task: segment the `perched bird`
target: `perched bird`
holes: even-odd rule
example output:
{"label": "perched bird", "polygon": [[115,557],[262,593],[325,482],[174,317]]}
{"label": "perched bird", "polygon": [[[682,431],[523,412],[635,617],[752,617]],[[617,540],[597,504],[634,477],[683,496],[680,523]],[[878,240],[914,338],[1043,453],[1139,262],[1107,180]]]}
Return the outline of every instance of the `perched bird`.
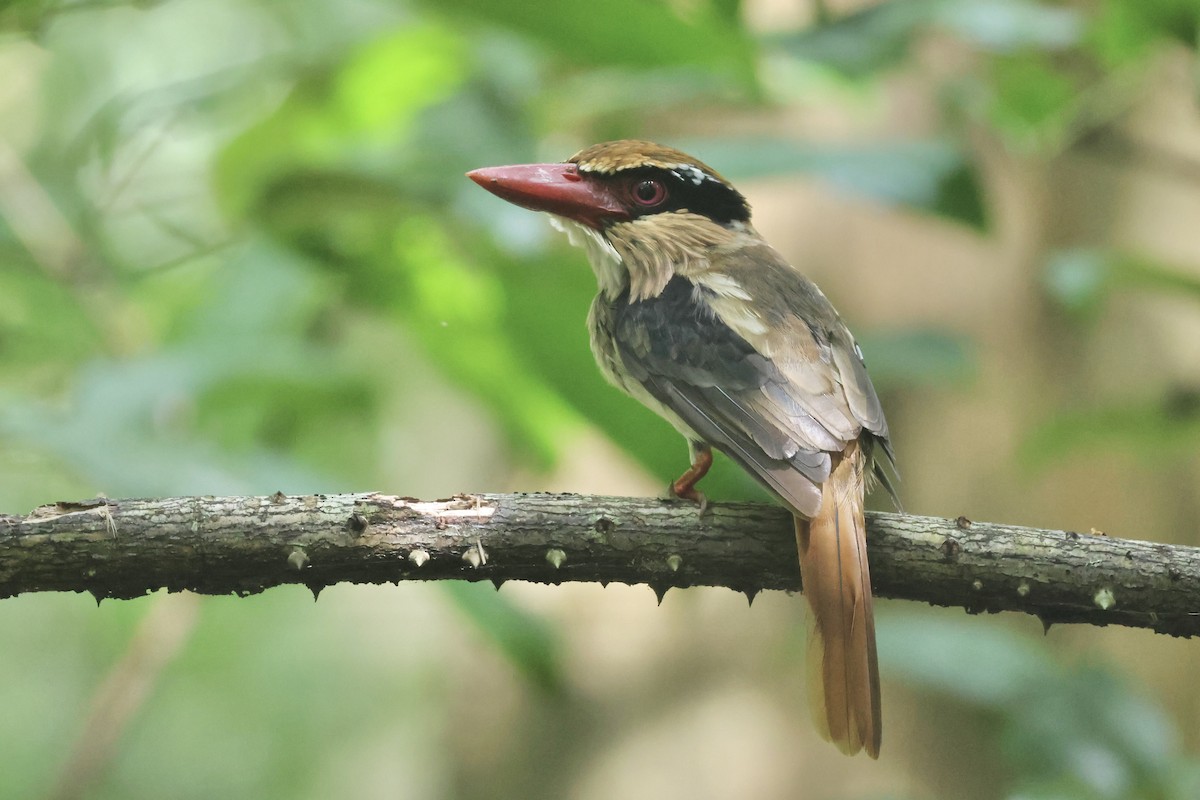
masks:
{"label": "perched bird", "polygon": [[880,693],[863,507],[866,482],[874,474],[893,491],[878,456],[894,461],[885,418],[854,338],[820,289],[769,246],[751,225],[748,201],[711,167],[677,150],[645,141],[622,140],[588,147],[564,162],[474,169],[467,177],[494,194],[519,206],[552,214],[551,221],[586,251],[600,288],[588,318],[593,354],[608,380],[664,417],[688,440],[692,465],[670,488],[675,495],[704,504],[696,485],[712,464],[711,448],[721,451],[756,478],[794,513],[802,583],[812,609],[808,651],[810,704],[818,730],[848,755],[864,749],[877,758],[881,739]]}

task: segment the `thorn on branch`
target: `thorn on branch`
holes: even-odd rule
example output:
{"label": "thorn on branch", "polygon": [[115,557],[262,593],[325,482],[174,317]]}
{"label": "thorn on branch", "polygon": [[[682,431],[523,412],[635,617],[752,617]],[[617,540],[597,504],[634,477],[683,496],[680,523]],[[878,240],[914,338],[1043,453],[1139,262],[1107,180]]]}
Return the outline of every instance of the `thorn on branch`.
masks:
{"label": "thorn on branch", "polygon": [[469,564],[475,569],[487,563],[487,554],[482,545],[481,540],[477,539],[475,545],[469,548],[463,553],[461,557],[463,561]]}
{"label": "thorn on branch", "polygon": [[301,570],[308,564],[308,558],[303,548],[296,546],[287,558],[287,563],[292,569]]}
{"label": "thorn on branch", "polygon": [[347,522],[349,529],[353,535],[360,535],[365,532],[368,526],[368,520],[360,512],[354,512],[349,518]]}
{"label": "thorn on branch", "polygon": [[944,558],[947,562],[956,560],[962,550],[962,546],[957,540],[952,537],[946,537],[940,548]]}

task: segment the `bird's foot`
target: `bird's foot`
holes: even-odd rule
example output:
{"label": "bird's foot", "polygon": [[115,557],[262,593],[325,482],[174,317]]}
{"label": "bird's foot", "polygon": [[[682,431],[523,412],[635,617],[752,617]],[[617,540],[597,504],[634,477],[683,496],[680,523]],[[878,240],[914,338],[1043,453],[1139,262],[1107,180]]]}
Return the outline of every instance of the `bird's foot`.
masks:
{"label": "bird's foot", "polygon": [[712,456],[710,448],[702,443],[692,443],[692,463],[688,470],[670,485],[669,492],[672,496],[692,501],[699,507],[699,515],[703,516],[707,509],[708,501],[704,493],[696,489],[696,485],[708,472],[712,464]]}
{"label": "bird's foot", "polygon": [[695,488],[694,484],[690,484],[681,479],[674,482],[670,485],[668,490],[671,496],[685,500],[689,500],[698,506],[698,512],[700,516],[704,515],[708,506],[708,498],[704,493]]}

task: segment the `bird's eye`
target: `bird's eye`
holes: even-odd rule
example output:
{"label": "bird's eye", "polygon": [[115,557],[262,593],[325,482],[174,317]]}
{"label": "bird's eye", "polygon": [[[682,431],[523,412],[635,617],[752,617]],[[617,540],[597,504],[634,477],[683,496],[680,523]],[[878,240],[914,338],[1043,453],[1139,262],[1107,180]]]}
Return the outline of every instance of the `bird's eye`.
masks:
{"label": "bird's eye", "polygon": [[649,207],[661,204],[666,199],[667,191],[663,183],[653,179],[644,179],[633,185],[632,192],[633,199],[641,206]]}

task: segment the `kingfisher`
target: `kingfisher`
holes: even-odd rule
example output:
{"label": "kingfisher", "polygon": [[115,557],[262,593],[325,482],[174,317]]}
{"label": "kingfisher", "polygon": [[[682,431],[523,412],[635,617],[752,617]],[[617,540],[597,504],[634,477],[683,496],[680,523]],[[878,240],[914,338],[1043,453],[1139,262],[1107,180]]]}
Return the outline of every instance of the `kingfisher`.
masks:
{"label": "kingfisher", "polygon": [[864,497],[870,481],[878,480],[896,497],[888,467],[894,469],[894,456],[883,411],[853,335],[822,291],[755,231],[747,199],[712,167],[676,149],[646,141],[620,140],[589,146],[563,162],[479,168],[466,174],[482,188],[520,207],[548,213],[553,224],[585,250],[599,287],[588,316],[591,347],[601,371],[612,384],[658,413],[687,439],[691,465],[670,486],[671,493],[704,506],[706,499],[696,486],[711,467],[714,448],[742,467],[793,513],[803,590],[811,608],[808,644],[809,705],[818,731],[848,755],[864,751],[877,759],[881,741],[880,688],[865,532]]}

